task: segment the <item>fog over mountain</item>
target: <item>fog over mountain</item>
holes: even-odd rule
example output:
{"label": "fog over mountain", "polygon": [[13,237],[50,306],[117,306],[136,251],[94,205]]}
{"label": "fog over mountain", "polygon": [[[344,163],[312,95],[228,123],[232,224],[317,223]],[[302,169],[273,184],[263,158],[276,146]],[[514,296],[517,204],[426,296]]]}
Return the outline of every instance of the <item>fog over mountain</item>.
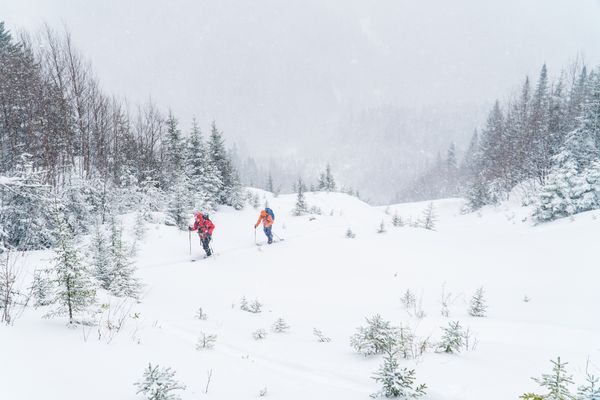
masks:
{"label": "fog over mountain", "polygon": [[600,62],[600,2],[593,0],[495,0],[421,1],[387,0],[373,1],[261,0],[253,1],[113,0],[93,1],[61,0],[0,0],[0,14],[12,30],[36,30],[44,23],[54,26],[67,25],[73,34],[73,39],[91,61],[105,89],[139,103],[150,97],[163,109],[171,108],[186,128],[195,115],[206,133],[213,118],[224,131],[229,142],[235,143],[241,159],[251,155],[265,171],[275,163],[281,171],[279,179],[287,184],[286,177],[301,173],[310,178],[329,161],[343,183],[357,188],[375,202],[392,198],[399,188],[434,160],[438,151],[444,152],[451,140],[457,143],[459,156],[473,130],[482,123],[494,100],[511,95],[527,73],[534,79],[545,62],[553,76],[578,55],[594,66]]}

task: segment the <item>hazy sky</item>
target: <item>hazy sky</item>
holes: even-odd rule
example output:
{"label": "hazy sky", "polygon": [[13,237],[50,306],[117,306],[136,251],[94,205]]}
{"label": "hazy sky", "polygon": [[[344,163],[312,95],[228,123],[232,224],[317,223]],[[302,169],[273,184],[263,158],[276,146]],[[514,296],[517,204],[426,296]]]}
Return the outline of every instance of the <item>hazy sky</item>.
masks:
{"label": "hazy sky", "polygon": [[276,148],[283,151],[331,127],[335,120],[349,112],[383,105],[412,106],[455,104],[474,105],[508,95],[527,73],[536,75],[542,63],[547,62],[552,73],[581,52],[590,64],[600,63],[600,2],[596,0],[348,0],[256,0],[248,1],[216,0],[0,0],[0,16],[11,29],[37,29],[44,21],[54,25],[67,24],[76,42],[91,60],[106,90],[140,102],[150,96],[162,107],[171,107],[185,124],[196,114],[205,128],[214,117],[230,138],[262,150]]}

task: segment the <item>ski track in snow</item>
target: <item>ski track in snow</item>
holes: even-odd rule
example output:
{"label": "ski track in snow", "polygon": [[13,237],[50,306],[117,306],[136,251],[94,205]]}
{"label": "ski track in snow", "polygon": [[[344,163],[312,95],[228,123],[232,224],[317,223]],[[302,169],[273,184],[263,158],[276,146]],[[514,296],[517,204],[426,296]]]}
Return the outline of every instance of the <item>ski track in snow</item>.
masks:
{"label": "ski track in snow", "polygon": [[[550,370],[548,360],[559,356],[569,362],[577,383],[581,383],[587,357],[600,366],[600,321],[594,318],[600,297],[597,287],[599,273],[589,260],[597,260],[595,248],[600,226],[591,212],[577,216],[575,222],[565,220],[533,227],[527,219],[529,210],[516,205],[486,208],[479,213],[463,215],[461,199],[435,200],[438,219],[436,231],[392,226],[390,217],[396,212],[404,218],[418,219],[428,202],[372,207],[347,195],[307,193],[307,204],[321,207],[324,215],[291,217],[294,195],[274,197],[262,191],[253,189],[276,210],[275,232],[286,240],[268,246],[261,228],[256,231],[257,247],[252,229],[258,210],[249,209],[239,212],[227,208],[213,214],[215,258],[202,259],[204,252],[196,239],[190,256],[188,234],[164,225],[150,224],[136,256],[138,274],[145,286],[141,303],[133,306],[140,319],[127,321],[125,331],[108,344],[93,338],[83,341],[80,329],[66,329],[62,319],[41,319],[44,310],[27,310],[13,327],[0,326],[0,343],[12,343],[5,351],[10,362],[0,364],[0,399],[27,400],[43,396],[31,380],[36,381],[46,399],[74,400],[137,399],[132,385],[148,362],[173,367],[188,390],[181,393],[183,400],[200,398],[227,399],[256,398],[258,391],[267,386],[269,399],[365,399],[379,388],[371,378],[381,362],[381,357],[360,357],[349,347],[349,338],[368,316],[378,313],[396,325],[404,324],[416,329],[416,335],[436,341],[447,322],[456,320],[473,331],[479,343],[476,350],[452,355],[429,353],[416,362],[401,360],[401,367],[416,368],[417,382],[429,385],[428,399],[504,400],[538,388],[529,378]],[[477,287],[484,286],[489,307],[487,318],[471,318],[466,311],[470,297]],[[421,321],[410,316],[401,306],[400,297],[407,288],[415,292],[427,315]],[[287,334],[271,334],[257,342],[250,334],[257,329],[268,329],[276,317],[284,317],[292,327]],[[30,252],[22,260],[29,271],[49,263],[51,251]],[[198,331],[219,335],[214,350],[195,351]],[[264,303],[263,312],[255,315],[238,310],[241,296]],[[441,286],[452,295],[451,318],[439,317]],[[205,370],[216,371],[209,395],[203,394]],[[318,328],[333,339],[330,343],[317,343],[311,329]],[[210,316],[203,322],[192,317],[199,306]],[[375,233],[381,221],[385,221],[387,233]],[[355,239],[344,238],[348,227],[357,235]],[[124,222],[132,226],[134,215],[125,215]],[[98,386],[97,377],[112,384]],[[522,301],[524,294],[532,299],[528,304]]]}

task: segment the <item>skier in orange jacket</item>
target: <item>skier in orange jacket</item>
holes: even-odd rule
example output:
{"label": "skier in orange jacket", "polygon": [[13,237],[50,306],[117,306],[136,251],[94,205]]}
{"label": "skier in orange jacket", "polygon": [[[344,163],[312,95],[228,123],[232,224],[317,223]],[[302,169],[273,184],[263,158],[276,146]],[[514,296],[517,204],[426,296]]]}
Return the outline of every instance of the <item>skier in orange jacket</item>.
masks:
{"label": "skier in orange jacket", "polygon": [[254,226],[255,230],[259,226],[262,221],[264,232],[268,239],[268,244],[271,244],[273,241],[272,227],[274,222],[274,215],[271,209],[267,207],[267,209],[261,211],[260,215],[258,220]]}

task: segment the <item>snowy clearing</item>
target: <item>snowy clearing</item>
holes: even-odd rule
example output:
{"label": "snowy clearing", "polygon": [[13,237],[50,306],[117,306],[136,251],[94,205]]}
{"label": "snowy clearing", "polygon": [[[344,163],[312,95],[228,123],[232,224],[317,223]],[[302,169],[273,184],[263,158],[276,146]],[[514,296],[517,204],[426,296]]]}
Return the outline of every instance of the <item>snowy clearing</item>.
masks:
{"label": "snowy clearing", "polygon": [[[12,327],[0,326],[4,358],[0,365],[0,398],[13,400],[36,399],[137,399],[134,385],[149,362],[174,369],[178,380],[188,386],[181,399],[254,399],[261,393],[271,399],[366,399],[379,388],[371,377],[382,361],[381,355],[363,357],[350,348],[349,338],[366,318],[378,313],[395,325],[410,326],[417,336],[436,341],[449,321],[459,321],[474,334],[474,349],[456,354],[438,354],[430,350],[416,360],[401,360],[401,365],[416,368],[416,381],[428,384],[427,399],[510,399],[537,388],[531,377],[549,369],[548,360],[559,356],[568,363],[577,383],[582,380],[587,358],[600,365],[600,320],[595,318],[600,300],[597,266],[597,240],[600,224],[593,212],[539,226],[532,226],[526,209],[514,206],[486,208],[477,213],[461,215],[462,199],[434,201],[437,217],[436,230],[391,226],[392,215],[418,219],[428,203],[403,204],[374,208],[353,197],[335,193],[306,193],[307,204],[321,208],[323,215],[291,217],[295,195],[273,196],[253,188],[276,212],[274,232],[285,240],[270,246],[255,247],[253,226],[259,211],[226,209],[210,217],[216,225],[213,246],[217,257],[190,263],[204,254],[194,233],[190,256],[187,232],[161,224],[148,224],[145,240],[138,244],[136,263],[144,288],[141,302],[125,312],[128,316],[123,329],[110,340],[95,327],[68,328],[64,318],[43,319],[46,309],[27,309]],[[472,294],[483,285],[489,307],[486,318],[471,317],[467,312]],[[46,251],[28,252],[22,262],[28,279],[34,268],[46,266],[53,253]],[[418,319],[404,308],[400,299],[407,288],[415,294],[425,316]],[[213,349],[195,350],[201,333],[218,335]],[[262,313],[244,312],[239,308],[242,298],[263,303]],[[440,315],[442,291],[451,293],[448,318]],[[285,333],[274,333],[270,327],[280,316],[291,328]],[[316,328],[332,339],[330,343],[319,342],[312,329]],[[264,339],[256,340],[252,334],[262,328],[268,333]],[[135,215],[126,215],[125,224],[131,232]],[[195,317],[199,307],[208,315],[205,321]],[[256,234],[260,243],[267,241],[259,227]],[[352,240],[344,236],[349,227],[357,236]],[[383,219],[386,232],[376,233]]]}

